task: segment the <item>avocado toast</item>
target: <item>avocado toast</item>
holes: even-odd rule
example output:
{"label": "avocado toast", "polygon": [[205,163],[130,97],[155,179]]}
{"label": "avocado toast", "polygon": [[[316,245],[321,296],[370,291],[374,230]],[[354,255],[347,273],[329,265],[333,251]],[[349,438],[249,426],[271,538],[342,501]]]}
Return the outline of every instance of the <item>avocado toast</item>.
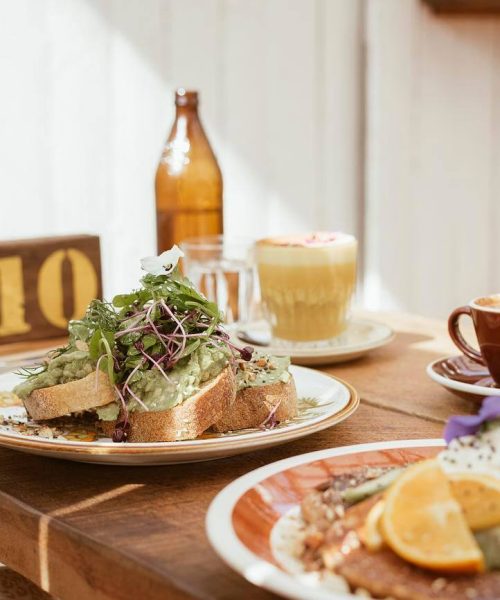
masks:
{"label": "avocado toast", "polygon": [[92,300],[83,319],[69,322],[69,345],[53,352],[46,363],[36,368],[22,371],[26,380],[15,388],[15,392],[23,401],[29,416],[36,420],[52,419],[70,414],[77,418],[89,413],[102,424],[102,429],[116,441],[171,441],[195,438],[217,421],[232,404],[236,395],[236,358],[250,360],[252,348],[236,348],[222,328],[222,316],[216,305],[197,292],[189,281],[175,267],[178,257],[169,255],[170,251],[161,256],[166,265],[160,272],[150,272],[143,277],[140,288],[128,294],[116,295],[112,302]]}
{"label": "avocado toast", "polygon": [[[164,270],[146,273],[138,290],[113,297],[112,303],[93,299],[83,319],[69,322],[69,345],[53,352],[45,363],[33,369],[24,370],[25,381],[13,390],[23,401],[29,417],[39,422],[69,416],[73,419],[93,419],[102,431],[116,442],[152,442],[194,439],[217,424],[217,432],[259,426],[272,427],[276,422],[294,415],[296,410],[296,395],[286,359],[278,359],[272,364],[269,357],[250,362],[248,371],[243,365],[252,359],[253,351],[251,347],[240,348],[233,344],[222,326],[222,316],[216,305],[197,292],[189,281],[169,262]],[[262,381],[262,374],[267,374],[269,381]],[[266,396],[275,398],[274,402],[267,401]],[[250,394],[246,388],[257,390]]]}

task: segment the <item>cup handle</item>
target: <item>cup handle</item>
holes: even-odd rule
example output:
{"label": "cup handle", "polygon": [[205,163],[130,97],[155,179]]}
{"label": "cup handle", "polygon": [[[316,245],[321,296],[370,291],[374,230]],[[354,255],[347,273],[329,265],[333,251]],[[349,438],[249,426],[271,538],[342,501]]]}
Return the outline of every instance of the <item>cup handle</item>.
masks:
{"label": "cup handle", "polygon": [[459,326],[459,320],[462,315],[466,315],[472,318],[472,312],[470,306],[463,306],[454,310],[449,317],[448,322],[448,329],[450,337],[456,346],[468,357],[476,362],[484,363],[481,353],[468,344],[461,333]]}

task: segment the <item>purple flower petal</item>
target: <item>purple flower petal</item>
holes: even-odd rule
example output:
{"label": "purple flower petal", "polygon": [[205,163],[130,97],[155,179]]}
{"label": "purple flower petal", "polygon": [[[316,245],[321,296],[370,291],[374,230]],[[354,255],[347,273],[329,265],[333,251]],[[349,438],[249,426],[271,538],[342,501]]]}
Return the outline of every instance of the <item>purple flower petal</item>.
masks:
{"label": "purple flower petal", "polygon": [[484,399],[479,414],[483,418],[483,422],[492,420],[496,419],[500,417],[500,396],[491,396]]}
{"label": "purple flower petal", "polygon": [[496,396],[491,396],[484,399],[478,415],[472,416],[454,416],[449,419],[444,431],[444,438],[448,445],[453,439],[468,435],[474,435],[480,428],[483,423],[500,417],[500,397]]}

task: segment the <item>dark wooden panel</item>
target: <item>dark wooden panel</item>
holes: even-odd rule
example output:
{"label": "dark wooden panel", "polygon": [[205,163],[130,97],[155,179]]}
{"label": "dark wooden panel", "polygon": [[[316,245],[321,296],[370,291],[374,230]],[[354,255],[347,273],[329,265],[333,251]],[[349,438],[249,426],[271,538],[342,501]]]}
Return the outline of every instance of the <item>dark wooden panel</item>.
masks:
{"label": "dark wooden panel", "polygon": [[422,0],[427,4],[432,7],[433,10],[439,13],[472,14],[500,14],[500,0]]}
{"label": "dark wooden panel", "polygon": [[86,306],[91,299],[102,295],[100,248],[99,238],[95,236],[79,235],[0,242],[0,344],[10,342],[61,336],[66,332],[67,321],[71,318],[80,318],[84,313]]}

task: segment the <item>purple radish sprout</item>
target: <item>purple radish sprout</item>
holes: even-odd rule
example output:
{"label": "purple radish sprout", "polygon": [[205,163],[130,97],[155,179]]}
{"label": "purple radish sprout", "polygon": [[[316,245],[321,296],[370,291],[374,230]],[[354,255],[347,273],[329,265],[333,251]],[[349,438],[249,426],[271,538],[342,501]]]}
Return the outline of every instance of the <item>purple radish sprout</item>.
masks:
{"label": "purple radish sprout", "polygon": [[140,326],[128,328],[120,331],[115,334],[115,338],[119,338],[129,333],[132,333],[142,331],[146,331],[151,329],[151,327],[149,324],[145,324]]}
{"label": "purple radish sprout", "polygon": [[128,420],[128,412],[125,401],[121,392],[118,386],[114,384],[114,388],[117,393],[118,396],[124,412],[124,419],[126,423]]}
{"label": "purple radish sprout", "polygon": [[149,409],[144,403],[133,391],[127,383],[123,387],[123,392],[129,393],[136,401],[145,411],[149,411]]}
{"label": "purple radish sprout", "polygon": [[281,403],[281,398],[270,412],[266,419],[259,425],[260,430],[261,429],[271,429],[275,427],[279,423],[275,418],[276,413]]}
{"label": "purple radish sprout", "polygon": [[[144,360],[140,360],[142,361],[136,365],[127,378],[124,384],[123,385],[123,390],[128,387],[130,389],[129,385],[131,379],[139,369],[144,364]],[[139,404],[143,404],[141,400]]]}
{"label": "purple radish sprout", "polygon": [[181,348],[178,352],[182,354],[186,345],[186,341],[185,336],[186,334],[181,322],[177,318],[175,315],[167,305],[163,298],[162,300],[161,298],[160,303],[170,317],[176,322],[177,326],[176,331],[175,329],[174,334],[179,328],[183,335],[183,340]]}
{"label": "purple radish sprout", "polygon": [[142,350],[140,350],[144,357],[155,365],[155,366],[161,373],[165,379],[169,384],[172,384],[172,380],[168,377],[161,366],[158,362],[154,360],[154,358],[141,349]]}
{"label": "purple radish sprout", "polygon": [[154,308],[157,304],[158,303],[153,303],[149,308],[146,314],[146,318],[151,326],[153,330],[165,348],[166,348],[166,345],[161,336],[161,335],[153,321],[151,317],[151,313]]}
{"label": "purple radish sprout", "polygon": [[126,403],[118,387],[115,384],[114,388],[120,400],[122,406],[123,412],[123,421],[117,422],[112,438],[115,443],[126,442],[128,437],[128,430],[130,427],[128,420],[129,413],[127,408]]}
{"label": "purple radish sprout", "polygon": [[100,364],[102,360],[103,359],[108,355],[104,354],[102,355],[101,355],[97,361],[96,366],[95,386],[95,387],[96,392],[99,388],[99,374]]}

